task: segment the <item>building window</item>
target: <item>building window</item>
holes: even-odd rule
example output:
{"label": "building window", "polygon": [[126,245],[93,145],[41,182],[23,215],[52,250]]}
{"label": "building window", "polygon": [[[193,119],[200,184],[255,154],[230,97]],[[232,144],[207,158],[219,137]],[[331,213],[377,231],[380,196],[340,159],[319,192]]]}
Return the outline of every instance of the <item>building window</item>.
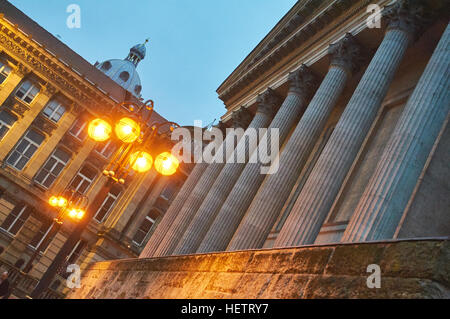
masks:
{"label": "building window", "polygon": [[39,88],[32,83],[31,81],[27,80],[23,82],[19,88],[16,93],[16,96],[23,101],[28,104],[30,104],[39,91]]}
{"label": "building window", "polygon": [[70,134],[76,138],[81,141],[84,141],[87,136],[87,126],[86,128],[87,123],[85,119],[84,118],[80,118],[76,120],[69,131]]}
{"label": "building window", "polygon": [[86,245],[86,242],[83,240],[79,240],[78,242],[72,251],[68,256],[67,261],[67,265],[73,264],[78,260],[82,253]]}
{"label": "building window", "polygon": [[36,182],[47,189],[51,187],[51,186],[60,174],[67,164],[71,157],[70,153],[65,151],[61,148],[56,148],[52,154],[44,165],[38,173],[35,178],[35,182]]}
{"label": "building window", "polygon": [[11,71],[11,67],[10,67],[2,62],[0,62],[0,84],[2,84],[6,79],[9,75]]}
{"label": "building window", "polygon": [[38,133],[33,130],[29,130],[22,139],[21,139],[7,159],[7,163],[11,166],[20,171],[24,168],[24,167],[35,153],[44,140],[45,138],[43,135]]}
{"label": "building window", "polygon": [[55,123],[59,121],[65,112],[66,110],[64,106],[59,102],[55,100],[51,100],[46,106],[43,111],[44,115]]}
{"label": "building window", "polygon": [[[40,246],[51,230],[53,226],[51,221],[50,220],[46,220],[41,226],[38,232],[33,238],[30,243],[30,246],[36,249]],[[48,246],[50,242],[50,240],[48,240],[46,244],[41,247],[40,252],[44,252]]]}
{"label": "building window", "polygon": [[112,209],[117,200],[120,195],[121,191],[121,187],[114,185],[110,190],[107,195],[105,199],[96,213],[94,217],[94,219],[100,223],[103,222]]}
{"label": "building window", "polygon": [[12,210],[0,227],[12,235],[15,236],[22,227],[28,218],[30,214],[30,210],[27,208],[29,207],[24,204],[19,204]]}
{"label": "building window", "polygon": [[139,227],[133,238],[133,242],[138,246],[141,246],[149,233],[156,220],[159,215],[158,211],[152,209],[149,213],[145,218]]}
{"label": "building window", "polygon": [[72,181],[69,187],[70,190],[73,190],[77,192],[82,195],[84,195],[92,183],[95,178],[97,174],[97,172],[92,168],[87,165],[84,165],[79,171],[75,177]]}
{"label": "building window", "polygon": [[1,111],[0,112],[0,140],[2,140],[2,139],[11,128],[13,124],[17,121],[17,117],[16,117],[8,112],[3,110]]}
{"label": "building window", "polygon": [[95,151],[101,155],[106,158],[109,158],[113,153],[116,149],[116,147],[112,141],[110,140],[102,143],[98,143],[95,149]]}

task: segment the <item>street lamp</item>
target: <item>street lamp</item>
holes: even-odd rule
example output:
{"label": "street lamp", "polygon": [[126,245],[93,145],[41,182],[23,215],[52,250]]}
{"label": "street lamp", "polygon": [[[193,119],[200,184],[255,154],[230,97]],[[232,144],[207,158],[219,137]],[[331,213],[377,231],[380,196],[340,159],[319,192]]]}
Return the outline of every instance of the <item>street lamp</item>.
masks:
{"label": "street lamp", "polygon": [[[142,173],[149,171],[154,164],[155,169],[160,175],[169,176],[175,174],[179,166],[179,160],[168,151],[160,148],[156,142],[158,134],[163,126],[169,126],[170,132],[180,125],[172,122],[153,123],[149,124],[154,105],[151,99],[139,106],[129,102],[123,102],[115,106],[108,114],[101,118],[97,118],[91,121],[88,126],[88,136],[96,142],[103,142],[111,140],[119,146],[102,173],[116,183],[124,184],[131,171]],[[76,244],[93,216],[93,212],[89,209],[84,218],[79,210],[72,210],[67,215],[73,218],[81,218],[52,262],[31,294],[31,298],[39,298],[48,287],[67,256]],[[50,200],[51,204],[56,205],[63,204],[63,200],[57,197]]]}
{"label": "street lamp", "polygon": [[83,219],[88,203],[88,198],[85,196],[78,193],[73,190],[68,190],[71,195],[67,198],[62,194],[50,197],[48,201],[50,206],[58,210],[58,215],[53,220],[49,230],[39,244],[23,269],[23,273],[29,273],[33,267],[33,263],[37,256],[39,254],[43,247],[46,247],[53,236],[58,232],[60,227],[63,223],[66,216],[77,222]]}
{"label": "street lamp", "polygon": [[132,171],[143,173],[151,169],[154,157],[156,158],[154,162],[156,171],[161,174],[167,176],[173,175],[177,171],[179,164],[178,159],[169,152],[165,151],[160,154],[155,154],[155,140],[161,127],[165,125],[169,125],[171,131],[180,125],[173,122],[166,122],[149,124],[149,120],[153,111],[154,105],[153,100],[149,100],[139,107],[131,102],[123,102],[115,106],[108,115],[103,118],[97,118],[91,121],[88,126],[88,134],[91,139],[99,142],[103,142],[111,139],[120,145],[110,162],[103,171],[104,175],[112,179],[117,183],[124,184],[126,179]]}

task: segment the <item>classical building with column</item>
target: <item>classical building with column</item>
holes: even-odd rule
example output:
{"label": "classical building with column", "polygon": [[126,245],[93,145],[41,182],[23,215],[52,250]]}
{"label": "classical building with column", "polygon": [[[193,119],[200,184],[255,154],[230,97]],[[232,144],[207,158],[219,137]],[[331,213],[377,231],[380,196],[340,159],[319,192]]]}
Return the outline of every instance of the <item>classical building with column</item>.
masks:
{"label": "classical building with column", "polygon": [[[102,171],[117,147],[111,143],[97,143],[87,138],[87,122],[102,113],[106,113],[113,107],[126,99],[142,105],[141,86],[137,68],[139,63],[145,63],[146,48],[144,43],[133,46],[124,59],[113,59],[92,65],[8,2],[0,0],[0,246],[0,271],[8,271],[13,290],[12,296],[23,297],[31,292],[74,228],[77,223],[66,218],[60,229],[45,245],[40,245],[50,232],[52,221],[57,212],[48,205],[48,198],[67,189],[73,189],[89,198],[88,211],[93,217],[80,239],[73,247],[60,271],[48,291],[43,294],[47,298],[61,298],[65,288],[66,268],[69,264],[85,265],[90,262],[122,258],[137,258],[189,173],[191,166],[182,164],[174,176],[161,176],[154,170],[147,173],[131,176],[125,185],[108,183]],[[156,122],[166,121],[155,111],[150,120]],[[159,136],[162,142],[171,141],[167,136]]]}
{"label": "classical building with column", "polygon": [[[227,110],[220,120],[225,127],[261,128],[278,129],[280,147],[278,169],[272,174],[262,174],[259,161],[197,164],[137,260],[99,262],[89,265],[83,274],[82,287],[69,295],[73,298],[367,298],[421,297],[448,298],[450,294],[449,238],[450,232],[450,138],[448,124],[450,105],[450,42],[449,9],[447,1],[391,0],[365,1],[300,0],[294,6],[218,88],[217,92]],[[372,289],[366,285],[368,265],[377,265],[381,268],[382,288]],[[246,150],[250,156],[256,156],[256,147],[241,138],[234,152]]]}

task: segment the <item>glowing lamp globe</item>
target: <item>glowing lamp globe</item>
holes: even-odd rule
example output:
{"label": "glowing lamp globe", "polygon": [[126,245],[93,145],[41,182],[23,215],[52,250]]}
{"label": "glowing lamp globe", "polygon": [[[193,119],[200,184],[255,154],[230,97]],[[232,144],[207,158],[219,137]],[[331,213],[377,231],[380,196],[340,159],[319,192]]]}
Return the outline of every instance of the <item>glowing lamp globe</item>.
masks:
{"label": "glowing lamp globe", "polygon": [[115,131],[116,135],[122,142],[127,143],[132,143],[137,140],[140,134],[140,128],[138,124],[133,120],[129,118],[125,117],[121,119],[120,119],[115,126]]}
{"label": "glowing lamp globe", "polygon": [[169,152],[165,152],[158,155],[155,160],[155,168],[161,175],[168,176],[172,175],[176,172],[179,165],[179,163],[178,159]]}
{"label": "glowing lamp globe", "polygon": [[68,201],[67,200],[67,199],[61,196],[59,196],[58,199],[57,206],[59,207],[63,207],[67,206]]}
{"label": "glowing lamp globe", "polygon": [[137,172],[142,173],[147,171],[151,169],[153,161],[153,159],[151,155],[146,152],[141,151],[133,153],[130,157],[130,164],[132,165],[132,169]]}
{"label": "glowing lamp globe", "polygon": [[106,141],[108,138],[109,140],[112,130],[111,126],[107,121],[100,119],[95,119],[90,122],[88,128],[88,135],[94,140],[98,142]]}
{"label": "glowing lamp globe", "polygon": [[49,199],[49,205],[53,207],[59,206],[58,205],[58,197],[56,196],[51,196]]}

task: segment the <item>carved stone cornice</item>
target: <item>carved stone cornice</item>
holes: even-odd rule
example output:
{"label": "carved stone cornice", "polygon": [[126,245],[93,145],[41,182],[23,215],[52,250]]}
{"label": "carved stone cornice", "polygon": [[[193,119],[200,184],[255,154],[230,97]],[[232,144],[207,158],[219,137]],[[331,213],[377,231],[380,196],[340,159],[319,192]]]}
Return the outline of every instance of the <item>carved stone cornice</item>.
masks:
{"label": "carved stone cornice", "polygon": [[54,86],[48,82],[46,84],[41,86],[40,93],[41,93],[47,96],[47,97],[51,97],[58,92],[58,89]]}
{"label": "carved stone cornice", "polygon": [[290,73],[288,77],[289,89],[289,94],[297,94],[306,101],[313,95],[318,86],[318,82],[317,77],[306,65],[302,64],[299,69],[295,71]]}
{"label": "carved stone cornice", "polygon": [[356,73],[360,68],[368,59],[368,55],[365,51],[361,45],[354,37],[351,33],[347,33],[341,40],[334,44],[330,45],[328,52],[330,56],[331,63],[329,64],[332,66],[337,66],[342,68],[346,71],[352,74]]}
{"label": "carved stone cornice", "polygon": [[[244,88],[255,82],[256,79],[296,49],[301,46],[310,39],[317,33],[321,31],[334,19],[347,12],[349,8],[355,5],[355,0],[346,0],[336,1],[325,9],[317,16],[306,24],[305,23],[311,16],[323,3],[323,1],[310,0],[303,4],[287,23],[285,27],[270,41],[262,47],[249,63],[243,62],[242,66],[237,68],[218,89],[220,99],[226,102]],[[365,9],[371,0],[363,0],[359,6],[354,8],[350,14]],[[297,29],[303,24],[305,24],[301,29]],[[279,43],[283,43],[283,45],[276,47]],[[292,35],[293,31],[296,34]]]}
{"label": "carved stone cornice", "polygon": [[394,3],[386,7],[383,12],[383,16],[387,21],[387,30],[397,29],[403,31],[411,36],[411,40],[414,41],[418,39],[426,27],[431,21],[431,8],[427,6],[426,1],[420,0],[399,0]]}
{"label": "carved stone cornice", "polygon": [[276,111],[281,104],[282,102],[281,98],[278,95],[273,89],[269,88],[266,91],[261,94],[258,95],[257,100],[257,112],[264,113],[270,116],[271,117],[273,117]]}
{"label": "carved stone cornice", "polygon": [[233,128],[241,128],[246,129],[250,123],[252,119],[252,114],[244,107],[239,108],[239,109],[232,112],[232,124]]}
{"label": "carved stone cornice", "polygon": [[82,104],[94,112],[105,112],[113,106],[113,102],[108,102],[105,97],[87,84],[83,83],[83,79],[77,77],[72,70],[56,62],[54,58],[49,55],[23,35],[18,32],[11,31],[0,19],[0,45],[6,49],[8,54],[20,62],[17,71],[24,75],[32,71],[42,75],[45,80],[51,81],[54,85],[58,87],[74,100]]}
{"label": "carved stone cornice", "polygon": [[13,71],[17,74],[22,78],[29,74],[31,71],[31,69],[23,64],[19,62],[16,69]]}

